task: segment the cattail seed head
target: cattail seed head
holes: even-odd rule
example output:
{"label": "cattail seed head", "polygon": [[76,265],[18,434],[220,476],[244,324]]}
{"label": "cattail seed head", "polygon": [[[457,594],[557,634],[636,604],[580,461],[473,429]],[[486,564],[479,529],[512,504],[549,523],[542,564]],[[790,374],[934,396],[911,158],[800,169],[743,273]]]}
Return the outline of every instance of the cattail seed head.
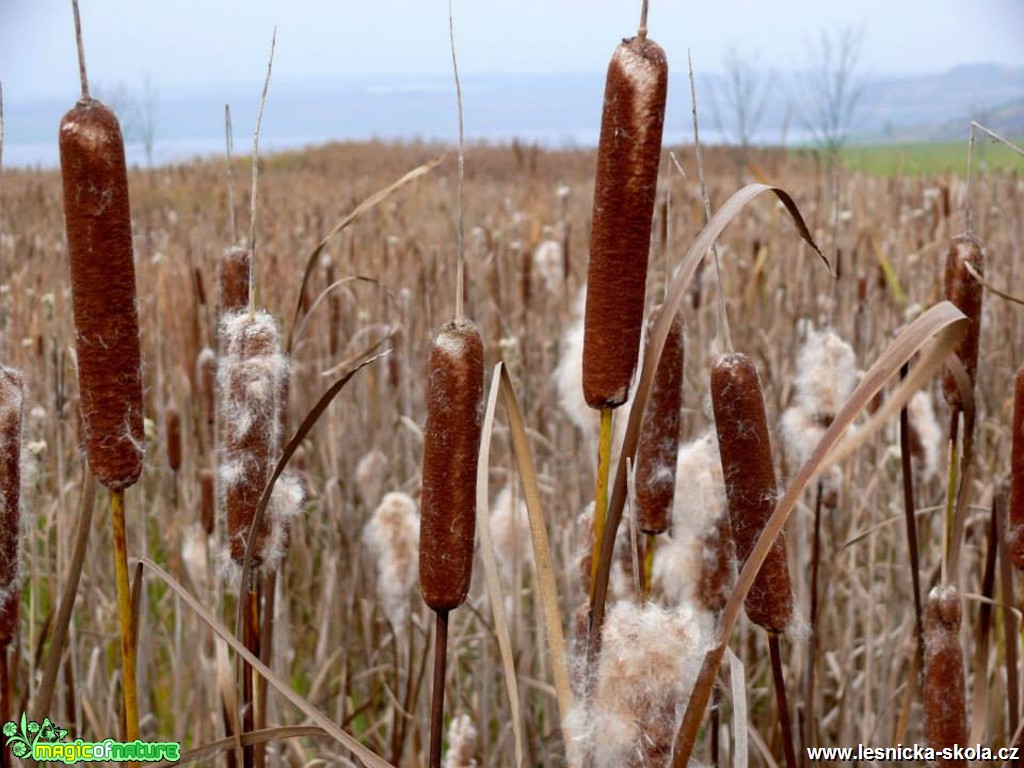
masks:
{"label": "cattail seed head", "polygon": [[626,401],[638,357],[649,251],[667,90],[668,69],[664,50],[648,38],[635,37],[620,44],[612,56],[607,75],[597,165],[592,223],[585,330],[583,384],[586,401],[591,408],[616,408]]}
{"label": "cattail seed head", "polygon": [[23,416],[23,386],[21,373],[15,369],[0,367],[0,653],[12,641],[17,626],[20,600],[19,575],[19,559],[21,523],[20,519],[21,451],[21,436]]}
{"label": "cattail seed head", "polygon": [[250,274],[250,254],[247,249],[235,246],[226,249],[222,254],[218,263],[219,316],[224,316],[248,306]]}
{"label": "cattail seed head", "polygon": [[[644,416],[637,456],[637,474],[636,479],[638,520],[640,530],[649,534],[663,533],[669,528],[676,482],[676,474],[681,416],[684,345],[683,320],[678,312],[672,322],[655,376],[654,387]],[[660,306],[655,308],[648,324],[648,333],[652,330],[662,310]]]}
{"label": "cattail seed head", "polygon": [[200,501],[200,521],[202,528],[206,535],[212,535],[215,522],[216,492],[215,475],[213,471],[208,469],[204,469],[199,471]]}
{"label": "cattail seed head", "polygon": [[180,412],[175,408],[169,408],[166,413],[165,418],[166,445],[168,465],[173,472],[178,472],[181,466],[182,454],[182,425]]}
{"label": "cattail seed head", "polygon": [[[924,736],[929,745],[938,750],[955,745],[966,745],[969,739],[967,714],[964,659],[959,637],[962,614],[961,599],[955,587],[937,587],[932,589],[927,600],[924,619],[924,675],[923,690],[924,712]],[[967,766],[966,760],[940,760],[937,764],[949,766]]]}
{"label": "cattail seed head", "polygon": [[212,427],[215,421],[216,407],[216,385],[217,365],[216,354],[210,347],[204,347],[196,357],[196,387],[203,417],[208,427]]}
{"label": "cattail seed head", "polygon": [[470,586],[475,532],[477,463],[481,436],[484,366],[482,338],[472,321],[446,323],[433,339],[430,356],[422,481],[420,557],[420,584],[425,602],[435,611],[448,611],[463,603]]}
{"label": "cattail seed head", "polygon": [[592,764],[597,768],[638,768],[669,765],[673,741],[678,725],[678,712],[692,688],[712,634],[687,603],[669,611],[651,602],[640,605],[630,601],[619,601],[609,609],[601,635],[601,644],[590,697],[583,697],[568,717],[567,727],[589,753]]}
{"label": "cattail seed head", "polygon": [[80,395],[86,451],[91,470],[101,484],[117,491],[133,484],[141,473],[144,453],[141,360],[127,175],[121,130],[114,112],[96,100],[81,100],[61,121],[59,138],[65,219],[69,253]]}
{"label": "cattail seed head", "polygon": [[[260,311],[250,319],[247,312],[240,311],[225,316],[221,323],[221,344],[224,351],[218,372],[218,389],[220,393],[224,433],[221,478],[227,517],[227,532],[231,558],[236,563],[242,562],[258,502],[272,470],[280,423],[277,414],[280,392],[287,365],[281,350],[277,324],[267,312]],[[259,563],[268,556],[271,532],[268,515],[257,534],[255,558]]]}
{"label": "cattail seed head", "polygon": [[363,530],[363,539],[376,561],[378,578],[376,588],[382,607],[392,626],[399,630],[405,625],[409,612],[409,596],[416,582],[418,571],[418,556],[420,529],[420,516],[414,500],[406,494],[398,492],[389,492],[383,498]]}
{"label": "cattail seed head", "polygon": [[[723,354],[716,358],[712,366],[711,393],[732,531],[739,561],[745,563],[775,507],[777,488],[761,386],[755,366],[748,356],[741,354]],[[780,535],[774,542],[745,600],[745,608],[750,619],[768,631],[783,632],[792,618],[793,603],[784,537]]]}
{"label": "cattail seed head", "polygon": [[[984,275],[984,252],[979,241],[972,236],[963,235],[953,239],[948,252],[945,273],[945,295],[968,319],[969,323],[967,332],[956,348],[956,353],[965,368],[972,386],[975,381],[977,369],[983,295],[983,286],[968,270],[966,264],[970,264],[978,274]],[[948,372],[943,375],[943,393],[946,400],[951,406],[963,408],[962,397],[952,375]]]}
{"label": "cattail seed head", "polygon": [[1015,378],[1010,471],[1011,475],[1010,512],[1007,540],[1011,558],[1018,569],[1024,570],[1024,365],[1017,372]]}

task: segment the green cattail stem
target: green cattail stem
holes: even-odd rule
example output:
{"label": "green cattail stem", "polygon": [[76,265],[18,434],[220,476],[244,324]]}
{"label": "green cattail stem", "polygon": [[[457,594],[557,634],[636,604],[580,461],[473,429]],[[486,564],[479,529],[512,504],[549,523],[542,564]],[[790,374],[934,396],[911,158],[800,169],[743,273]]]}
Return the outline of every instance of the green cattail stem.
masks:
{"label": "green cattail stem", "polygon": [[136,674],[136,664],[134,627],[132,619],[131,596],[128,571],[124,489],[111,489],[110,494],[110,503],[114,548],[114,559],[117,599],[121,641],[124,708],[125,740],[129,742],[139,738],[139,719]]}
{"label": "green cattail stem", "polygon": [[645,537],[644,555],[642,564],[641,581],[641,598],[645,603],[651,593],[653,582],[653,570],[657,540],[656,535],[647,533]]}
{"label": "green cattail stem", "polygon": [[600,411],[600,424],[598,456],[597,481],[593,522],[593,542],[591,562],[591,600],[593,600],[593,587],[597,579],[597,571],[604,534],[607,513],[611,447],[612,439],[612,421],[613,409],[603,407]]}

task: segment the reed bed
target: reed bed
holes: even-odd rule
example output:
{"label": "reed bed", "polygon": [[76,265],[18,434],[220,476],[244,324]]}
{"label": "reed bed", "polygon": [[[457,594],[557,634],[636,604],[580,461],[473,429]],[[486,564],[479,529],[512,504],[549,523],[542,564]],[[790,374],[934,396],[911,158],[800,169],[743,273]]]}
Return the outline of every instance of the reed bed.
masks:
{"label": "reed bed", "polygon": [[[454,315],[454,163],[450,161],[390,196],[325,246],[307,284],[305,325],[290,347],[291,434],[331,381],[330,373],[391,335],[391,352],[355,375],[296,449],[290,464],[305,492],[274,587],[272,670],[337,725],[393,765],[426,764],[432,615],[414,586],[415,565],[379,561],[390,545],[407,552],[418,523],[429,360],[434,331]],[[466,312],[480,329],[485,369],[503,359],[522,405],[553,554],[563,627],[572,628],[588,590],[578,564],[591,532],[580,516],[594,497],[597,432],[574,421],[555,381],[587,271],[596,154],[588,151],[547,151],[520,145],[466,148]],[[836,280],[797,239],[784,211],[768,198],[749,205],[718,241],[733,347],[747,354],[760,376],[777,482],[785,488],[804,456],[783,445],[783,413],[801,403],[802,348],[811,333],[833,333],[850,347],[855,368],[866,369],[907,322],[944,297],[944,268],[951,238],[962,234],[967,185],[959,176],[882,178],[846,176],[835,242]],[[194,162],[129,173],[141,345],[144,463],[139,481],[128,492],[130,558],[148,557],[164,566],[211,613],[231,625],[234,605],[217,561],[227,535],[211,511],[214,467],[210,351],[217,349],[218,271],[230,232],[224,162]],[[907,561],[896,426],[876,436],[831,474],[835,496],[821,517],[814,642],[809,640],[815,493],[805,493],[784,531],[795,614],[780,652],[798,746],[925,743],[929,725],[919,686],[912,587]],[[6,169],[0,195],[0,363],[22,371],[24,398],[22,479],[21,616],[9,653],[15,711],[29,707],[39,691],[37,647],[49,647],[49,619],[66,587],[85,481],[69,277],[58,173]],[[988,294],[980,310],[974,451],[959,570],[959,631],[944,604],[929,607],[929,631],[962,648],[971,740],[998,747],[1013,738],[1004,638],[1021,636],[1002,604],[1019,598],[983,583],[991,506],[1009,488],[1015,373],[1024,361],[1024,335],[1017,306]],[[524,764],[560,767],[566,759],[536,576],[528,558],[503,560],[505,597],[520,700],[511,703],[481,569],[475,569],[464,608],[449,615],[446,719],[462,765],[514,765],[513,708],[522,712]],[[306,258],[329,230],[362,200],[442,151],[429,145],[342,144],[261,159],[260,258],[255,262],[261,303],[287,336]],[[210,632],[174,590],[146,576],[139,620],[137,665],[142,738],[182,741],[185,751],[223,738],[223,680],[233,669]],[[117,602],[109,571],[110,531],[97,525],[86,554],[63,662],[47,716],[74,732],[102,738],[119,732]],[[736,765],[734,715],[746,712],[751,765],[781,764],[784,755],[765,634],[742,618],[730,646],[744,664],[743,704],[723,676],[716,740],[705,727],[698,755],[707,762],[715,740],[721,765]],[[608,617],[638,613],[641,627],[675,626],[664,616],[696,590],[658,558],[674,551],[713,560],[714,520],[683,526],[716,500],[680,470],[670,530],[658,536],[648,607],[636,608],[628,557],[620,563],[623,590]],[[719,353],[714,269],[699,277],[700,301],[686,301],[680,437],[688,461],[696,444],[717,452],[709,390],[712,363]],[[973,231],[986,247],[985,279],[1007,290],[1024,274],[1024,181],[1015,173],[980,173],[973,188]],[[685,180],[662,163],[654,211],[655,243],[646,280],[649,308],[704,219],[690,147],[673,148],[688,174]],[[752,162],[792,193],[818,243],[831,242],[830,183],[806,156],[764,150]],[[923,599],[941,578],[948,470],[920,460],[914,479]],[[301,735],[268,743],[265,757],[271,765],[348,765],[346,752],[324,736]],[[938,376],[914,405],[921,451],[946,456],[947,413]],[[490,486],[519,488],[511,434],[500,419],[491,439]],[[733,190],[735,166],[728,150],[706,150],[708,193],[716,209]],[[690,683],[683,673],[660,688],[635,691],[656,723]],[[306,716],[270,690],[264,720],[268,725],[309,725]],[[370,546],[368,527],[390,504],[397,533]],[[983,661],[976,663],[984,593],[996,600]],[[693,611],[697,627],[722,606],[719,586]],[[172,469],[163,448],[176,421],[181,449]],[[668,648],[703,646],[688,624]],[[814,668],[813,708],[805,699],[807,669]],[[628,646],[643,642],[629,629],[618,629]],[[927,404],[944,426],[928,427]],[[598,764],[624,764],[609,750]]]}

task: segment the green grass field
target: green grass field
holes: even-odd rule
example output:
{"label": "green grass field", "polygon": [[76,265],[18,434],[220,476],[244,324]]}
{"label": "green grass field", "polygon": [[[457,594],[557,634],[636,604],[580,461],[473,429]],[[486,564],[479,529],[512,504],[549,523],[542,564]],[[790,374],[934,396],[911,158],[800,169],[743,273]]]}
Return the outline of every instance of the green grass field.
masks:
{"label": "green grass field", "polygon": [[[953,142],[923,142],[892,144],[850,145],[842,150],[843,163],[850,170],[881,176],[936,174],[953,172],[963,176],[966,172],[966,140]],[[1020,169],[1024,164],[1024,159],[1006,147],[986,139],[976,143],[976,161],[991,168]],[[1015,144],[1022,145],[1021,140],[1015,140]]]}

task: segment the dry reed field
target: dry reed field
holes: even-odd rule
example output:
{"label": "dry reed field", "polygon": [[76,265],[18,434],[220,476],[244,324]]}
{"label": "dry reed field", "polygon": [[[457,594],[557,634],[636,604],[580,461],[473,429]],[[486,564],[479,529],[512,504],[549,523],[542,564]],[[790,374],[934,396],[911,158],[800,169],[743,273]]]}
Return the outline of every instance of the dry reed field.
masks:
{"label": "dry reed field", "polygon": [[[345,144],[261,157],[254,239],[249,237],[248,159],[196,162],[127,172],[141,367],[141,408],[116,417],[87,390],[91,374],[104,395],[131,384],[130,344],[96,344],[74,305],[91,287],[96,317],[119,299],[104,249],[87,279],[69,272],[69,251],[78,248],[60,172],[4,169],[0,186],[0,492],[0,638],[6,687],[0,721],[45,717],[83,740],[181,741],[184,756],[206,765],[415,765],[542,766],[787,765],[811,765],[805,747],[1011,746],[1020,742],[1020,524],[1024,524],[1024,341],[1014,289],[1024,276],[1024,182],[1017,171],[885,178],[843,173],[837,200],[825,168],[811,153],[755,151],[747,177],[782,187],[790,197],[757,194],[735,211],[735,161],[727,148],[706,151],[707,200],[729,220],[691,281],[684,274],[711,244],[685,256],[706,220],[694,147],[660,148],[660,125],[651,164],[652,224],[606,180],[594,207],[598,152],[469,145],[461,211],[455,152],[435,145]],[[591,396],[583,319],[595,221],[608,209],[641,219],[635,238],[648,257],[634,314],[642,321],[657,304],[680,309],[643,323],[644,369],[625,363],[625,395]],[[92,450],[110,450],[112,439],[145,456],[138,479],[98,472]],[[111,556],[126,550],[130,594],[112,577]],[[602,303],[630,291],[614,262]],[[628,417],[636,391],[653,392],[646,418]],[[630,356],[616,334],[600,373]],[[125,659],[133,657],[138,687],[126,709]],[[125,547],[117,548],[111,514],[126,517]],[[270,675],[239,661],[244,647],[262,659]],[[909,359],[912,391],[898,390],[900,365]],[[465,292],[456,302],[458,255],[464,256]],[[617,242],[618,218],[593,241]],[[846,457],[825,467],[826,450],[837,443]],[[787,516],[782,538],[757,537]],[[105,442],[94,423],[105,417],[116,435]],[[619,333],[625,314],[591,334]],[[660,362],[651,340],[663,340],[676,319]],[[435,637],[435,625],[447,627],[446,653]],[[757,580],[745,560],[765,558]],[[962,240],[968,208],[975,240]],[[802,238],[789,202],[807,224]]]}

